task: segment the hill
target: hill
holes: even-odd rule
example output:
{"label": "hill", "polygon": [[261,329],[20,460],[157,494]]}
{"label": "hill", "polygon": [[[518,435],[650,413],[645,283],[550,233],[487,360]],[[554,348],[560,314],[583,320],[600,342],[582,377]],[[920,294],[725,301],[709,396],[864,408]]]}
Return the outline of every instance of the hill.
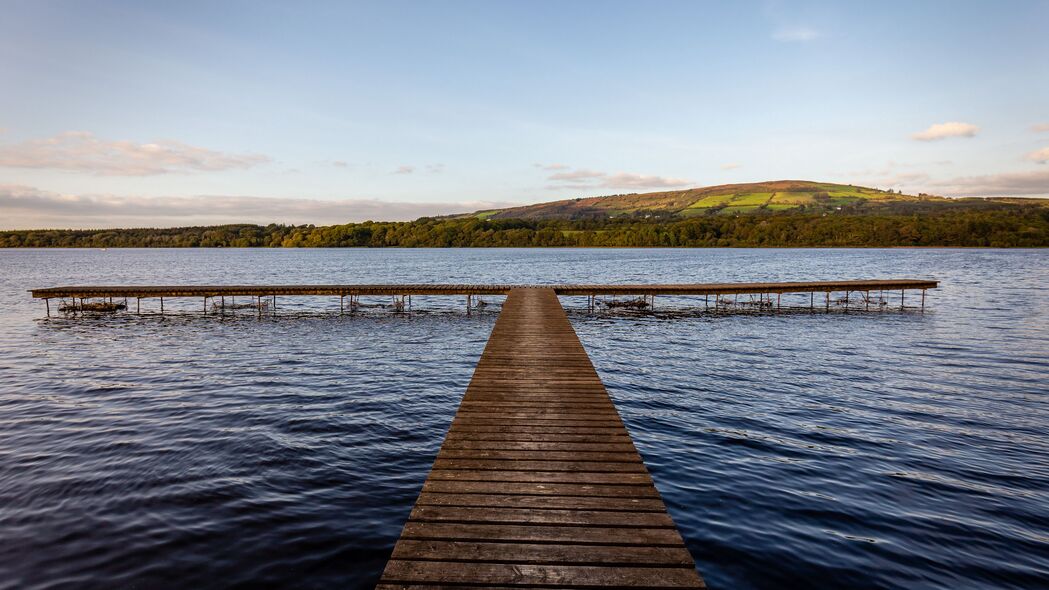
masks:
{"label": "hill", "polygon": [[915,196],[857,186],[799,181],[775,181],[643,194],[620,195],[568,200],[453,216],[423,218],[408,222],[364,222],[323,226],[237,225],[154,229],[0,231],[0,247],[577,247],[881,247],[894,246],[1049,247],[1049,199],[952,199],[923,195]]}
{"label": "hill", "polygon": [[781,180],[761,183],[732,184],[673,191],[638,194],[627,194],[571,199],[503,209],[480,211],[470,215],[482,219],[592,219],[622,217],[663,217],[686,218],[716,215],[733,215],[789,211],[813,213],[844,211],[855,213],[893,213],[978,208],[1014,204],[1047,204],[1043,199],[953,199],[922,194],[916,196],[860,186],[795,180]]}

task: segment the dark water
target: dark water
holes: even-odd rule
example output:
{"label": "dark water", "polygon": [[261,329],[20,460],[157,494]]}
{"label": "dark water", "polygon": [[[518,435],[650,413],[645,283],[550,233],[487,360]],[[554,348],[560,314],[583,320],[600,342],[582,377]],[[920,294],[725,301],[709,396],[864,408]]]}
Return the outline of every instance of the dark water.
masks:
{"label": "dark water", "polygon": [[169,315],[44,319],[43,303],[30,300],[24,289],[75,283],[514,282],[663,282],[931,277],[944,281],[924,313],[724,315],[666,313],[686,302],[661,297],[657,315],[585,315],[583,300],[564,300],[573,322],[626,421],[711,588],[903,587],[1034,588],[1049,584],[1049,252],[961,250],[69,250],[0,252],[0,588],[364,588],[375,582],[423,481],[499,310],[464,316],[461,301],[416,297],[412,316],[373,310],[361,317],[337,317],[337,300],[281,300],[277,316],[200,317],[200,301],[164,302]]}

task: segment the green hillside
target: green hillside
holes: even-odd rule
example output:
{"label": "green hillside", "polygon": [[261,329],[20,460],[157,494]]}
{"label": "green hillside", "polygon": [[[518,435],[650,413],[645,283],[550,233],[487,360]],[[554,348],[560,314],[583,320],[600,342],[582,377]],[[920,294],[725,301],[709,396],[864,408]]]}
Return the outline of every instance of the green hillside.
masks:
{"label": "green hillside", "polygon": [[857,186],[799,181],[775,181],[654,193],[585,198],[451,216],[422,218],[406,222],[364,222],[323,226],[235,225],[158,229],[44,230],[0,231],[0,247],[577,247],[831,247],[940,246],[991,247],[1049,247],[1049,199],[952,199],[923,195],[915,196]]}
{"label": "green hillside", "polygon": [[[851,213],[896,213],[978,208],[1018,201],[1014,199],[952,199],[922,194],[912,195],[852,185],[791,180],[726,185],[642,194],[625,194],[564,200],[505,209],[481,211],[470,215],[481,219],[599,219],[621,217],[663,217],[686,218],[720,215],[741,215],[792,211],[814,213],[845,211]],[[1044,201],[1033,199],[1018,200],[1037,204]]]}

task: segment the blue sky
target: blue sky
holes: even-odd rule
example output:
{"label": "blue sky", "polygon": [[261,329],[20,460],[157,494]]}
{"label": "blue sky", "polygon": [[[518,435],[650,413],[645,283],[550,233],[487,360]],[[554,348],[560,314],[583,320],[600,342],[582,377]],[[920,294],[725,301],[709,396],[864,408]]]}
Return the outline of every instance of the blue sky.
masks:
{"label": "blue sky", "polygon": [[0,227],[94,227],[230,221],[331,223],[369,218],[391,219],[573,197],[789,178],[834,181],[947,195],[1049,196],[1049,2],[416,2],[349,3],[18,1],[0,3]]}

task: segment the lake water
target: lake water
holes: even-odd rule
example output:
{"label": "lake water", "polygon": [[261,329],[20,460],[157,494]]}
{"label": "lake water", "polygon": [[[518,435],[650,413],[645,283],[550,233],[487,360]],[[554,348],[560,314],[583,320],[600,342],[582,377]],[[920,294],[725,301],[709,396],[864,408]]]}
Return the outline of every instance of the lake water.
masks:
{"label": "lake water", "polygon": [[[461,298],[415,298],[410,316],[374,308],[354,317],[338,317],[338,299],[279,299],[277,315],[202,316],[200,300],[165,301],[167,316],[45,317],[43,302],[31,300],[25,289],[70,284],[446,282],[648,282],[764,281],[912,277],[940,279],[942,288],[930,292],[925,312],[716,315],[702,312],[703,301],[659,297],[655,314],[585,313],[585,299],[562,299],[569,316],[615,401],[706,580],[711,588],[886,588],[909,587],[1032,588],[1049,584],[1049,251],[1014,250],[344,250],[0,250],[0,588],[350,588],[374,585],[421,487],[498,313],[497,299],[484,312],[465,315]],[[157,311],[157,301],[145,301],[143,311]]]}

